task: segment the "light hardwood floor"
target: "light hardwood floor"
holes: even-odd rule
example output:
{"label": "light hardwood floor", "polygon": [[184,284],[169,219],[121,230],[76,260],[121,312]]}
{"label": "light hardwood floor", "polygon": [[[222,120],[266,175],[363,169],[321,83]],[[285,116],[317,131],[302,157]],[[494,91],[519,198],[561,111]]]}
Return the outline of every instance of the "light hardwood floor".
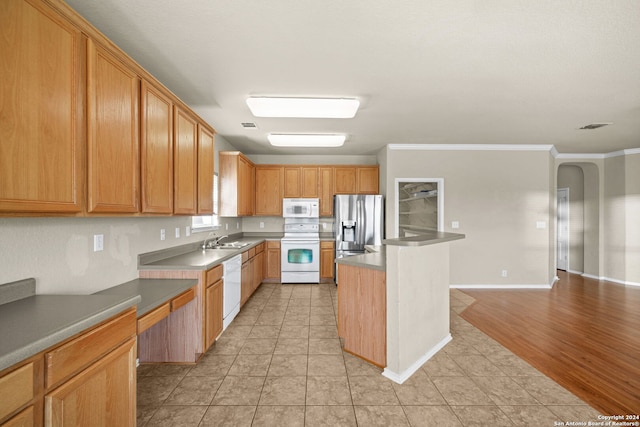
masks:
{"label": "light hardwood floor", "polygon": [[476,300],[460,314],[463,318],[602,413],[610,415],[640,414],[640,288],[585,278],[579,275],[558,271],[560,279],[551,290],[463,290]]}

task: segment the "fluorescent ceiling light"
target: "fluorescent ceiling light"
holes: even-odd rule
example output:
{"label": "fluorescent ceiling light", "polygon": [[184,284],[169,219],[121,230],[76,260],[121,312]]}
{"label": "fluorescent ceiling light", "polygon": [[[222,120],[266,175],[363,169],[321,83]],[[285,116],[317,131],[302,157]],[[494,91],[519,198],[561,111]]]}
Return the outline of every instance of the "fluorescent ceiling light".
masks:
{"label": "fluorescent ceiling light", "polygon": [[271,145],[281,147],[338,147],[344,144],[346,136],[341,134],[269,134],[268,139]]}
{"label": "fluorescent ceiling light", "polygon": [[253,115],[257,117],[276,117],[299,118],[353,118],[358,110],[360,102],[356,99],[336,98],[298,98],[276,97],[251,97],[245,100]]}

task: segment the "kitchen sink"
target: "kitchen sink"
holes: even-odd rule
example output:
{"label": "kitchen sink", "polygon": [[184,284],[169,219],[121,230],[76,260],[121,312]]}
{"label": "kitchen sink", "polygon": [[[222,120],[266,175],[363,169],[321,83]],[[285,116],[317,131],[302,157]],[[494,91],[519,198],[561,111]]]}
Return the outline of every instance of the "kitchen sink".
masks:
{"label": "kitchen sink", "polygon": [[249,245],[251,243],[245,242],[226,242],[224,243],[220,243],[211,247],[213,249],[240,249],[244,247]]}

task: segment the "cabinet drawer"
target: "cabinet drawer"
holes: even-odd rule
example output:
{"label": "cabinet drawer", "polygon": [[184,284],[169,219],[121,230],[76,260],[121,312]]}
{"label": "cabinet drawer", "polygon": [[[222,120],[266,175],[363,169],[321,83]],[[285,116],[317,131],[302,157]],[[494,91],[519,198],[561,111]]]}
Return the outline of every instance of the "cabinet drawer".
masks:
{"label": "cabinet drawer", "polygon": [[34,363],[28,363],[28,364],[0,378],[0,419],[5,417],[30,401],[34,396]]}
{"label": "cabinet drawer", "polygon": [[256,252],[255,247],[248,250],[248,256],[249,258],[253,258],[255,256]]}
{"label": "cabinet drawer", "polygon": [[249,258],[249,251],[246,251],[242,253],[242,263],[245,263]]}
{"label": "cabinet drawer", "polygon": [[321,241],[320,244],[320,248],[327,249],[333,249],[334,247],[334,242],[332,241]]}
{"label": "cabinet drawer", "polygon": [[172,312],[180,308],[188,303],[195,298],[195,287],[188,289],[187,291],[171,300],[171,304],[170,311]]}
{"label": "cabinet drawer", "polygon": [[255,247],[255,253],[256,255],[264,251],[265,247],[265,243],[263,242]]}
{"label": "cabinet drawer", "polygon": [[30,406],[6,422],[0,427],[32,427],[37,424],[35,422],[34,407]]}
{"label": "cabinet drawer", "polygon": [[278,250],[281,246],[280,243],[282,242],[278,241],[267,241],[266,244],[267,244],[267,248],[278,248]]}
{"label": "cabinet drawer", "polygon": [[223,265],[219,265],[211,269],[206,272],[206,286],[209,287],[222,278],[223,272]]}
{"label": "cabinet drawer", "polygon": [[74,373],[79,371],[111,350],[130,337],[136,334],[136,313],[135,308],[131,308],[125,313],[72,340],[52,351],[45,354],[46,380],[46,388],[50,388],[57,383]]}
{"label": "cabinet drawer", "polygon": [[170,302],[167,302],[141,317],[137,322],[137,334],[140,334],[166,317],[170,314]]}

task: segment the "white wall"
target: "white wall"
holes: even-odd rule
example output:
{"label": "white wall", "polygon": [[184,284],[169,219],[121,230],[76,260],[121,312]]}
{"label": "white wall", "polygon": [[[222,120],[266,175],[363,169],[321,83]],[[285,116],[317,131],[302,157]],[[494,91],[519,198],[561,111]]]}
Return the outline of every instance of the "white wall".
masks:
{"label": "white wall", "polygon": [[[137,278],[137,254],[204,240],[209,233],[194,233],[189,237],[185,237],[185,227],[191,225],[191,217],[161,217],[58,218],[54,217],[15,218],[0,218],[0,284],[31,277],[36,278],[37,294],[65,293],[88,294]],[[241,231],[241,221],[234,218],[221,218],[222,228],[217,234]],[[93,234],[104,234],[104,252],[93,252]],[[215,150],[233,150],[232,146],[221,137],[216,135]],[[160,241],[160,228],[166,228],[166,241]],[[180,229],[181,237],[175,239],[175,227]],[[217,171],[217,154],[214,161]]]}
{"label": "white wall", "polygon": [[[451,244],[451,285],[525,285],[548,286],[555,276],[555,264],[553,260],[555,228],[554,208],[551,202],[555,198],[554,163],[549,151],[468,151],[408,149],[399,150],[387,148],[386,177],[387,199],[386,236],[392,236],[394,231],[395,203],[394,178],[444,178],[444,231],[464,233],[466,238]],[[459,221],[461,228],[452,230],[450,221]],[[537,221],[545,222],[545,229],[537,229]],[[502,277],[501,271],[508,270],[508,277]]]}
{"label": "white wall", "polygon": [[626,207],[625,205],[627,222],[626,227],[626,237],[625,248],[626,264],[625,281],[629,283],[640,284],[640,153],[625,155]]}

